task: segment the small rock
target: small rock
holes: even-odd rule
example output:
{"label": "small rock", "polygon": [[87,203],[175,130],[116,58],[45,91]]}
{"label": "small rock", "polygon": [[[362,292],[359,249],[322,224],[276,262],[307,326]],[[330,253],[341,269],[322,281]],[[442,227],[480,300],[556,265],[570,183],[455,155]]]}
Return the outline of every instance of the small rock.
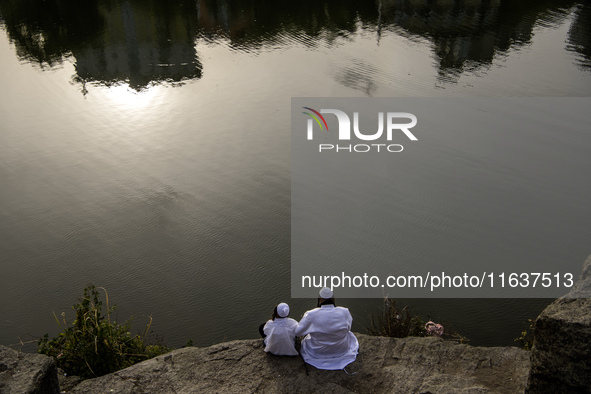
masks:
{"label": "small rock", "polygon": [[57,368],[53,359],[44,355],[38,354],[29,354],[17,352],[7,347],[0,345],[0,393],[5,394],[51,394],[60,392],[58,380]]}

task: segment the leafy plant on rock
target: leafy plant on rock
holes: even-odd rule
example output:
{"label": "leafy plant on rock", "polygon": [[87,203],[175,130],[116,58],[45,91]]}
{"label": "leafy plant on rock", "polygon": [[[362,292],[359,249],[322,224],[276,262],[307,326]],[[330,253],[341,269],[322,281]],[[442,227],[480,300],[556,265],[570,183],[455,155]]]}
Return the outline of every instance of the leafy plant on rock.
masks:
{"label": "leafy plant on rock", "polygon": [[520,336],[513,341],[520,341],[524,350],[531,350],[533,343],[535,320],[533,319],[526,319],[525,326],[522,331]]}
{"label": "leafy plant on rock", "polygon": [[396,305],[396,301],[385,297],[382,306],[377,313],[370,316],[371,320],[370,325],[365,328],[369,335],[393,337],[398,338],[402,338],[410,336],[417,336],[421,337],[428,336],[434,336],[462,343],[466,342],[469,340],[457,332],[449,329],[444,329],[443,325],[429,321],[426,323],[422,320],[421,316],[415,313],[414,308],[410,306],[406,306],[401,309]]}
{"label": "leafy plant on rock", "polygon": [[152,322],[151,316],[142,336],[131,334],[131,320],[119,323],[112,319],[112,314],[116,309],[115,305],[110,306],[107,291],[103,288],[98,288],[104,291],[106,304],[104,310],[98,289],[94,285],[90,285],[84,289],[84,295],[73,307],[75,314],[75,320],[69,325],[66,321],[66,313],[62,312],[62,323],[54,313],[54,317],[62,330],[56,338],[49,339],[48,333],[38,341],[38,352],[55,358],[58,367],[68,374],[88,378],[100,376],[125,368],[141,361],[169,352],[171,349],[161,345],[147,345],[145,339]]}
{"label": "leafy plant on rock", "polygon": [[406,306],[401,309],[396,305],[396,300],[392,300],[385,296],[382,307],[377,314],[371,316],[371,323],[365,330],[371,335],[392,337],[401,338],[409,336],[424,336],[424,323],[420,316],[415,313],[412,307]]}

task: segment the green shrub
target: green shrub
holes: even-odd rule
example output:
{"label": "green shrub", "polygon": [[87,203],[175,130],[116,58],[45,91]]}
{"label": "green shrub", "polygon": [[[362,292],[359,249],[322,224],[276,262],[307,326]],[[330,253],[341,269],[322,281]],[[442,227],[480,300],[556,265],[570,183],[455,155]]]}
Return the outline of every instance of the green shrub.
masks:
{"label": "green shrub", "polygon": [[434,336],[463,343],[469,340],[454,330],[446,329],[440,324],[435,323],[431,321],[425,323],[420,315],[416,314],[413,307],[406,306],[401,309],[397,307],[396,301],[385,297],[382,306],[377,313],[370,316],[371,320],[370,325],[365,328],[369,335],[382,336],[401,338],[411,336],[417,336],[421,337],[428,336]]}
{"label": "green shrub", "polygon": [[386,297],[382,307],[376,315],[371,314],[371,322],[369,327],[366,327],[366,331],[371,335],[401,338],[409,336],[424,336],[425,331],[424,326],[425,324],[419,315],[415,314],[414,308],[406,306],[401,309],[396,306],[396,301]]}
{"label": "green shrub", "polygon": [[518,341],[522,343],[521,344],[524,350],[531,350],[533,343],[533,336],[535,323],[535,319],[527,319],[524,328],[521,333],[521,336],[515,339],[514,341]]}
{"label": "green shrub", "polygon": [[152,322],[151,316],[145,328],[143,336],[137,335],[131,335],[131,319],[121,324],[111,320],[111,314],[117,309],[115,305],[109,306],[108,294],[105,289],[101,288],[105,294],[106,306],[104,312],[102,302],[99,296],[99,292],[95,286],[90,285],[84,289],[84,296],[73,308],[75,312],[75,319],[70,325],[66,321],[66,313],[62,312],[62,324],[54,313],[55,318],[62,331],[58,336],[50,340],[47,334],[38,341],[38,352],[55,358],[58,367],[68,374],[88,378],[100,376],[125,368],[136,363],[172,350],[162,345],[149,345],[144,342]]}

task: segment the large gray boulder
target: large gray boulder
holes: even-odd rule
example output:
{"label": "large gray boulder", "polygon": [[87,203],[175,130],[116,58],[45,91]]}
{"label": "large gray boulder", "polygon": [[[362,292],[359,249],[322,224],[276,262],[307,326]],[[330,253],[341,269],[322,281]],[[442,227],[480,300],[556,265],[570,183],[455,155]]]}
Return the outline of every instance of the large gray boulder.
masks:
{"label": "large gray boulder", "polygon": [[243,340],[224,343],[205,348],[183,348],[102,377],[84,381],[74,388],[70,393],[199,393],[208,392],[227,393],[268,392],[345,393],[352,392],[375,393],[503,393],[524,392],[529,368],[529,352],[515,347],[499,347],[493,348],[475,347],[434,338],[406,338],[400,339],[357,335],[360,343],[360,353],[356,361],[347,367],[347,371],[322,371],[305,364],[300,357],[279,357],[266,354],[263,349],[261,340]]}
{"label": "large gray boulder", "polygon": [[0,345],[0,393],[5,394],[51,394],[60,392],[58,382],[57,369],[53,359],[44,355],[38,354],[31,354],[21,353],[7,347]]}
{"label": "large gray boulder", "polygon": [[556,300],[545,309],[536,320],[535,325],[533,346],[531,356],[531,369],[528,385],[526,392],[531,394],[542,393],[591,393],[591,255],[585,261],[579,280],[568,295]]}

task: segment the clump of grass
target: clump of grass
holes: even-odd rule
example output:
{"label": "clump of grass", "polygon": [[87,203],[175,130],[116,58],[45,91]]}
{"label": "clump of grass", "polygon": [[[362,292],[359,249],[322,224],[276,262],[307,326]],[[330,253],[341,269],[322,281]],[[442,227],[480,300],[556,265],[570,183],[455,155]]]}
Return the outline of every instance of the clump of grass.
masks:
{"label": "clump of grass", "polygon": [[371,335],[401,338],[409,336],[424,336],[424,323],[420,316],[415,313],[413,307],[406,306],[401,309],[396,305],[396,301],[385,297],[382,306],[376,315],[372,314],[370,326],[366,327],[366,331]]}
{"label": "clump of grass", "polygon": [[173,350],[160,344],[147,344],[145,340],[152,323],[151,316],[141,336],[131,334],[131,320],[119,323],[111,319],[111,315],[116,309],[115,305],[110,306],[107,291],[103,288],[106,303],[104,312],[98,289],[94,285],[90,285],[84,289],[84,295],[73,307],[75,314],[75,320],[67,324],[65,311],[61,314],[63,322],[53,313],[57,323],[62,330],[56,338],[49,339],[48,333],[38,341],[38,352],[55,358],[58,367],[68,374],[88,378],[100,376],[125,368],[139,362]]}
{"label": "clump of grass", "polygon": [[417,336],[421,337],[430,336],[436,336],[448,340],[452,340],[461,343],[468,342],[467,338],[461,335],[455,330],[444,329],[443,325],[429,321],[425,323],[419,314],[417,314],[412,306],[407,306],[400,308],[396,305],[396,301],[385,297],[382,306],[376,314],[369,315],[371,320],[370,325],[365,328],[369,335],[393,337],[398,338],[402,338],[410,336]]}

